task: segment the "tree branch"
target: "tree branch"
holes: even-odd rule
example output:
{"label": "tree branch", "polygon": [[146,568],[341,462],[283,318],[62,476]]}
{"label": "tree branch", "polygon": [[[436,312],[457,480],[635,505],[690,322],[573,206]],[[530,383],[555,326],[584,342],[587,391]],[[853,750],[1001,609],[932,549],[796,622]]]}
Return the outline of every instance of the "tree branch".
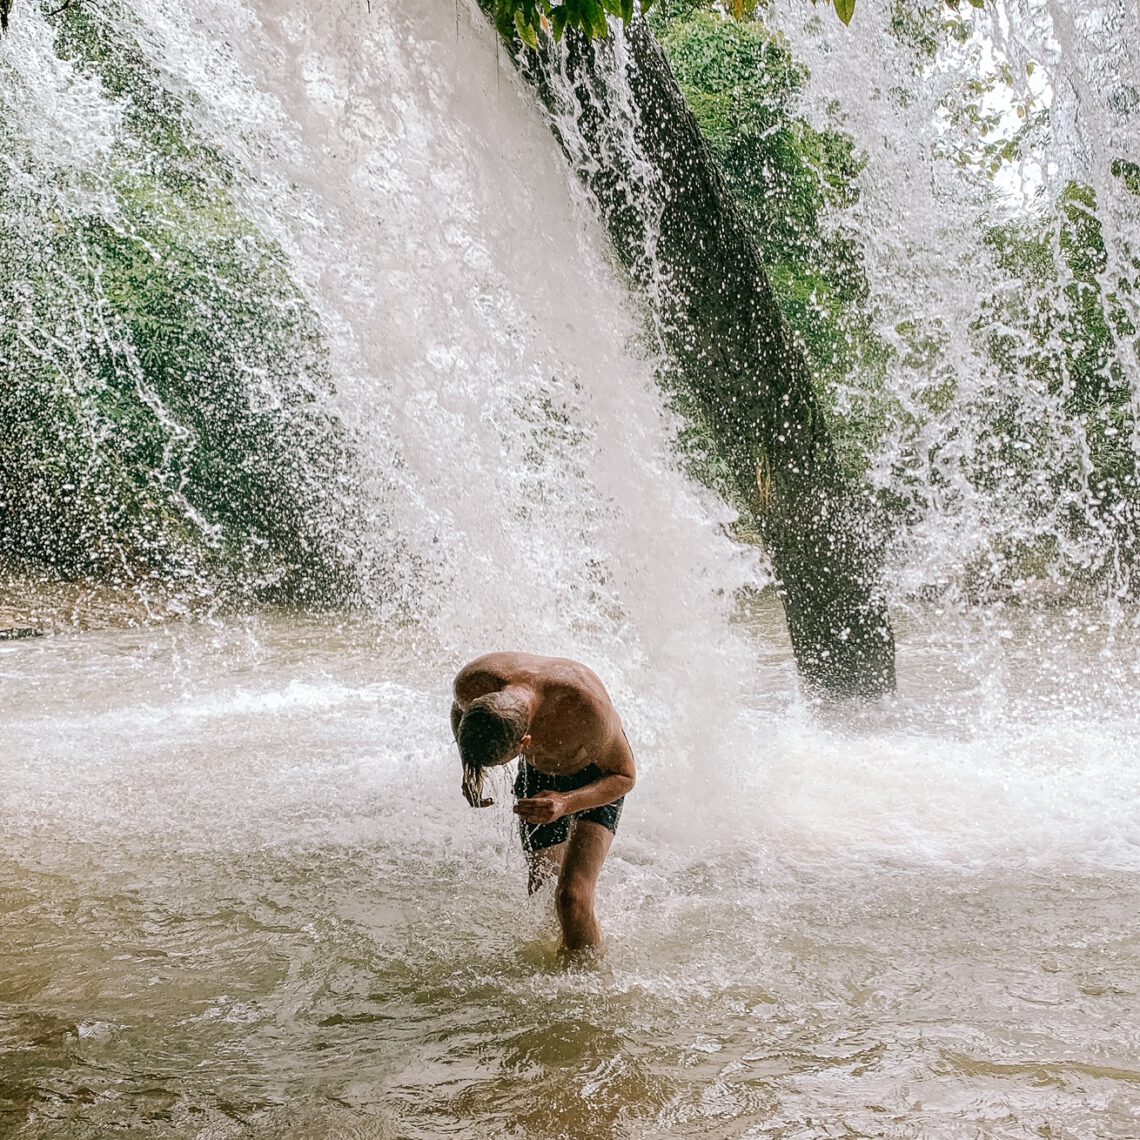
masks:
{"label": "tree branch", "polygon": [[61,14],[65,11],[81,2],[81,0],[65,0],[65,2],[57,8],[45,14],[49,19]]}

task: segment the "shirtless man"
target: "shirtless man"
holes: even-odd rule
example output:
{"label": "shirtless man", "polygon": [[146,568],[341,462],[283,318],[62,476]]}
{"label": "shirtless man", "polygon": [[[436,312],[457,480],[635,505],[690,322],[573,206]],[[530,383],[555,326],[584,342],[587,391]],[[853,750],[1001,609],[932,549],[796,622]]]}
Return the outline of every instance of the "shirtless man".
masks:
{"label": "shirtless man", "polygon": [[586,667],[570,659],[542,657],[524,653],[502,652],[483,655],[463,667],[455,678],[451,722],[463,766],[462,792],[472,807],[489,807],[494,800],[482,798],[484,770],[520,758],[514,790],[521,840],[529,863],[529,888],[532,893],[551,876],[557,874],[556,907],[566,950],[598,949],[601,939],[594,908],[595,889],[602,864],[613,840],[625,795],[634,787],[636,773],[634,759],[619,718],[600,679]]}

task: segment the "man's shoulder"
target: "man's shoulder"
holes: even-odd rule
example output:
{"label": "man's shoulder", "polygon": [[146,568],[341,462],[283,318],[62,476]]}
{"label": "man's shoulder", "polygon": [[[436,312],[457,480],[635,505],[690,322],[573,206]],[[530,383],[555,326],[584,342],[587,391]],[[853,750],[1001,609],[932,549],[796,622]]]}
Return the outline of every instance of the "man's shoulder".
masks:
{"label": "man's shoulder", "polygon": [[541,674],[545,679],[561,683],[595,693],[605,694],[605,687],[599,676],[585,664],[575,659],[564,657],[549,657],[541,658],[535,657],[536,672]]}
{"label": "man's shoulder", "polygon": [[481,655],[469,661],[460,668],[456,675],[457,681],[475,676],[484,676],[495,677],[505,680],[518,671],[520,654],[498,651],[493,651]]}
{"label": "man's shoulder", "polygon": [[522,651],[494,650],[482,654],[470,660],[461,668],[459,672],[505,669],[512,669],[553,660]]}
{"label": "man's shoulder", "polygon": [[544,700],[553,700],[556,705],[568,700],[582,703],[600,712],[613,709],[606,687],[596,673],[580,661],[566,657],[545,656],[519,651],[492,651],[471,660],[460,669],[455,678],[456,690],[499,688],[510,686],[525,686],[535,689]]}
{"label": "man's shoulder", "polygon": [[491,651],[475,658],[463,665],[456,676],[460,677],[474,673],[492,673],[505,677],[532,677],[538,680],[555,681],[571,685],[604,688],[599,677],[583,663],[572,658],[540,655],[522,651]]}

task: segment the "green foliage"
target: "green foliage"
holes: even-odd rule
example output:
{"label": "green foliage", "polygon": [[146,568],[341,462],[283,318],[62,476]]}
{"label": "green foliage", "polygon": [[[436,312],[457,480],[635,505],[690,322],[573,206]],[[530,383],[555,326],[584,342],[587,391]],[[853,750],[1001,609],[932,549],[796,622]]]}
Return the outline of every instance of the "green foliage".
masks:
{"label": "green foliage", "polygon": [[[797,101],[808,76],[806,67],[794,60],[785,41],[756,20],[740,23],[713,12],[668,2],[652,19],[670,64],[733,193],[747,219],[785,317],[809,362],[820,402],[828,412],[833,439],[849,475],[861,476],[887,420],[882,387],[888,352],[872,331],[867,284],[856,239],[834,223],[842,210],[857,201],[856,180],[863,164],[849,137],[837,131],[818,131],[797,112]],[[700,457],[704,474],[718,483],[722,462],[712,458],[717,448],[697,421],[686,437],[686,445]],[[684,415],[691,417],[694,410],[682,400]]]}
{"label": "green foliage", "polygon": [[[606,38],[609,34],[608,15],[628,23],[634,16],[635,0],[491,0],[493,19],[504,38],[513,39],[517,37],[536,50],[542,37],[549,34],[559,41],[567,29],[577,31],[591,38]],[[690,9],[703,8],[718,14],[726,14],[739,22],[753,19],[761,0],[681,0],[681,5]],[[851,24],[857,0],[812,0],[813,5],[821,3],[833,9],[843,24]],[[670,9],[676,15],[677,0],[636,0],[636,6],[643,14],[652,10]],[[961,0],[942,0],[949,8],[958,9]],[[972,7],[982,8],[985,0],[967,0]]]}
{"label": "green foliage", "polygon": [[968,34],[968,25],[956,15],[959,8],[957,4],[949,5],[946,0],[894,0],[891,9],[890,29],[899,41],[908,46],[922,60],[933,60],[944,43],[950,40],[959,40]]}
{"label": "green foliage", "polygon": [[[1107,248],[1093,189],[1071,182],[1051,206],[1043,207],[1044,188],[1035,207],[1010,200],[1001,187],[1011,166],[1035,159],[1047,170],[1051,148],[1049,81],[1033,61],[1003,54],[1001,43],[974,37],[968,20],[948,13],[940,0],[897,0],[892,13],[892,30],[915,51],[917,70],[939,63],[941,75],[958,77],[940,104],[936,157],[951,161],[981,198],[1001,213],[1016,208],[1014,219],[982,231],[994,257],[994,271],[972,326],[978,353],[967,376],[962,371],[961,344],[951,345],[938,316],[895,331],[915,350],[899,360],[909,373],[911,400],[899,428],[916,440],[927,436],[913,503],[927,504],[935,494],[952,503],[966,484],[977,492],[973,508],[992,513],[973,583],[1050,576],[1138,593],[1140,514],[1135,406],[1124,364],[1139,348],[1128,311],[1140,270],[1128,224],[1115,223],[1115,257]],[[1110,170],[1128,191],[1140,190],[1139,166],[1117,157]]]}
{"label": "green foliage", "polygon": [[1140,196],[1140,163],[1121,158],[1116,158],[1111,165],[1111,172],[1113,176],[1120,179],[1132,195]]}
{"label": "green foliage", "polygon": [[47,565],[59,574],[135,582],[149,578],[184,584],[188,592],[227,587],[262,597],[310,601],[344,594],[352,574],[337,549],[352,523],[335,490],[348,462],[343,430],[327,404],[331,386],[316,319],[291,281],[282,255],[242,218],[230,195],[231,176],[222,157],[198,139],[179,103],[161,86],[136,44],[124,9],[71,8],[60,21],[56,51],[116,101],[121,115],[106,153],[84,164],[49,166],[38,159],[21,124],[14,74],[0,121],[0,293],[0,418],[8,432],[0,477],[0,508],[10,521],[0,536],[0,560]]}
{"label": "green foliage", "polygon": [[986,236],[1000,266],[1018,286],[998,293],[986,304],[979,326],[987,330],[986,349],[1001,374],[1008,379],[1013,399],[1007,415],[994,422],[997,463],[1040,469],[1049,441],[1042,431],[1029,438],[1016,412],[1018,390],[1035,387],[1060,400],[1068,424],[1083,444],[1068,466],[1053,466],[1046,474],[1052,497],[1077,487],[1064,521],[1069,534],[1078,538],[1092,526],[1110,537],[1117,564],[1101,566],[1128,583],[1140,569],[1137,528],[1140,523],[1140,470],[1134,444],[1137,428],[1130,381],[1120,361],[1123,346],[1136,343],[1138,331],[1123,300],[1140,286],[1140,265],[1132,265],[1134,276],[1112,277],[1094,190],[1075,181],[1066,187],[1052,212],[1041,219],[1015,221],[991,229]]}
{"label": "green foliage", "polygon": [[[549,0],[493,0],[493,17],[503,37],[512,38],[516,35],[529,46],[537,49],[540,37],[550,33],[559,40],[567,29],[576,30],[592,38],[602,38],[608,35],[607,14],[629,23],[634,13],[634,0],[562,0],[561,4]],[[641,11],[647,11],[654,0],[640,0]]]}

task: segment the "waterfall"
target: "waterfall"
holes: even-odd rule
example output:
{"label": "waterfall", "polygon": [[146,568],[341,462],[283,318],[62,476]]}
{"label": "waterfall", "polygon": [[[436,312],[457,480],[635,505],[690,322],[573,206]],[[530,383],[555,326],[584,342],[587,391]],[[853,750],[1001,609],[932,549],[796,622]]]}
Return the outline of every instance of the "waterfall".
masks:
{"label": "waterfall", "polygon": [[[870,480],[898,527],[886,576],[900,649],[898,695],[856,706],[817,705],[800,696],[764,557],[737,538],[732,510],[682,470],[648,299],[631,291],[549,128],[473,1],[87,0],[56,16],[17,0],[0,61],[0,615],[38,592],[63,599],[53,636],[0,642],[5,728],[0,773],[0,1131],[21,1140],[120,1134],[161,1137],[556,1137],[1114,1135],[1135,1134],[1140,735],[1134,710],[1140,651],[1127,585],[1127,486],[1097,486],[1136,423],[1136,338],[1118,334],[1110,371],[1086,370],[1071,335],[1081,298],[1135,316],[1135,294],[1118,287],[1136,253],[1134,16],[1108,0],[999,0],[937,54],[914,55],[885,7],[860,0],[850,29],[803,0],[768,10],[813,74],[803,97],[814,122],[840,124],[867,153],[857,204],[833,224],[855,228],[870,282],[876,333],[892,348],[880,391],[855,375],[836,405],[876,399],[882,431],[865,439]],[[448,717],[450,679],[464,660],[493,647],[572,655],[598,671],[622,716],[640,773],[598,883],[606,955],[596,969],[563,968],[554,955],[549,896],[530,897],[504,772],[485,812],[464,803]],[[961,130],[963,54],[1014,76],[993,98],[1003,132],[1032,97],[1016,161],[987,176],[990,140]],[[143,606],[92,629],[65,580],[94,574]],[[1051,334],[1065,365],[1051,372],[1029,333],[1036,304],[1064,313]],[[1073,228],[1097,220],[1105,254],[1094,266],[1065,262]],[[1058,279],[1023,287],[1011,248],[1066,266]],[[1105,413],[1073,411],[1104,374]],[[900,11],[943,22],[943,5]]]}
{"label": "waterfall", "polygon": [[[319,320],[338,417],[349,427],[358,455],[357,512],[370,519],[369,546],[400,549],[417,608],[487,631],[508,615],[528,633],[594,623],[640,607],[673,606],[695,577],[724,592],[755,578],[752,563],[716,535],[726,512],[679,477],[668,452],[670,425],[657,406],[650,364],[638,350],[639,325],[608,266],[596,225],[581,209],[544,129],[475,11],[438,12],[438,4],[312,8],[304,15],[204,7],[190,19],[183,7],[116,10],[111,35],[133,40],[166,91],[176,92],[200,158],[194,174],[224,181],[238,213],[271,248],[283,250],[291,279]],[[66,185],[49,206],[121,221],[112,156],[134,95],[113,98],[88,71],[56,59],[47,22],[29,12],[5,47],[17,131],[43,183]],[[96,306],[76,282],[73,323],[85,323]],[[148,393],[175,442],[187,430]],[[383,603],[394,582],[372,582],[372,602]],[[674,569],[645,582],[645,568],[663,561]],[[78,148],[62,142],[69,129],[82,136]]]}
{"label": "waterfall", "polygon": [[[606,243],[477,7],[407,3],[306,11],[107,5],[57,52],[53,22],[32,9],[16,22],[4,48],[5,188],[10,269],[8,367],[70,388],[78,474],[51,513],[38,503],[77,567],[94,548],[102,573],[145,552],[150,571],[125,573],[133,581],[182,580],[188,593],[209,594],[211,560],[228,551],[262,593],[321,594],[321,581],[391,617],[414,612],[476,644],[510,619],[523,637],[562,640],[566,628],[605,630],[619,642],[716,593],[698,628],[742,585],[765,581],[752,560],[719,535],[731,514],[680,475],[669,447],[676,430],[652,385],[657,351],[646,322],[607,263]],[[1131,277],[1140,205],[1128,182],[1136,141],[1130,14],[1107,2],[1074,15],[1062,3],[1002,3],[970,18],[972,31],[932,56],[904,44],[891,11],[865,12],[849,29],[792,4],[772,17],[813,70],[805,101],[819,123],[838,122],[868,155],[854,214],[882,337],[893,353],[881,399],[888,426],[871,454],[871,481],[902,513],[887,583],[896,606],[925,593],[1059,592],[1093,572],[1123,593],[1131,576],[1140,375],[1135,335],[1117,334],[1111,381],[1131,393],[1104,422],[1079,411],[1072,368],[1044,377],[1011,310],[1026,288],[985,239],[987,227],[1042,217],[1074,182],[1091,187],[1106,256],[1094,279],[1124,328],[1140,323]],[[109,240],[161,265],[177,227],[211,323],[253,301],[245,325],[222,337],[222,374],[240,374],[246,438],[210,446],[219,411],[191,407],[139,357],[159,313],[121,314]],[[977,175],[985,140],[956,123],[965,74],[1004,76],[980,99],[1011,135],[1019,102],[1039,124],[996,178]],[[193,494],[200,467],[224,466],[241,447],[266,453],[257,472],[282,517],[271,524],[242,516],[240,484],[219,496]],[[156,165],[226,203],[221,235],[173,193],[149,183]],[[1128,440],[1134,465],[1112,515],[1094,449],[1114,448],[1118,468]],[[113,493],[141,518],[130,541],[108,541],[96,521]],[[114,488],[116,448],[154,467],[148,488]],[[108,412],[125,390],[141,412],[123,423]],[[1016,371],[999,367],[989,346],[1004,338]],[[1054,308],[1073,274],[1060,263]]]}
{"label": "waterfall", "polygon": [[[293,420],[267,420],[282,448],[275,461],[307,489],[305,540],[358,572],[355,601],[392,622],[412,620],[431,641],[467,655],[496,644],[578,656],[618,670],[618,690],[651,692],[659,705],[645,728],[667,716],[689,752],[730,749],[734,718],[711,719],[706,705],[751,683],[753,653],[727,623],[736,590],[768,581],[761,561],[725,533],[732,512],[681,474],[670,443],[677,426],[662,409],[640,317],[607,259],[605,242],[534,108],[476,6],[403,3],[310,6],[303,12],[260,6],[145,4],[101,9],[104,32],[148,78],[145,90],[109,91],[103,56],[84,45],[66,62],[54,54],[51,22],[28,9],[4,43],[5,119],[28,169],[9,164],[9,196],[27,229],[93,217],[133,234],[122,183],[144,176],[176,128],[178,160],[222,202],[254,262],[277,261],[273,306],[288,306],[320,336],[315,358],[307,331],[282,335],[283,375],[265,377],[272,360],[251,363],[245,382],[253,407],[289,404],[292,365],[313,393]],[[63,334],[43,352],[75,352],[85,338],[116,343],[118,365],[140,389],[147,384],[129,328],[89,335],[108,308],[97,269],[90,278],[57,282]],[[147,390],[143,402],[166,427],[162,509],[177,515],[177,533],[199,536],[223,529],[178,491],[200,435],[182,420],[177,395]],[[120,429],[100,413],[105,377],[80,371],[92,436],[105,440]],[[313,440],[312,407],[339,440],[336,452],[316,459],[289,444]],[[205,264],[206,286],[231,290],[230,267]],[[202,593],[210,580],[193,564],[182,571]],[[689,677],[704,677],[708,694],[693,701]],[[163,138],[148,132],[164,113],[174,124]],[[180,204],[160,224],[178,225]]]}
{"label": "waterfall", "polygon": [[[1140,385],[1134,261],[1140,244],[1140,198],[1125,177],[1140,145],[1136,115],[1136,13],[1123,3],[998,2],[958,15],[941,6],[865,6],[849,28],[817,17],[806,5],[782,5],[775,22],[813,73],[805,98],[814,118],[850,133],[867,156],[859,202],[845,222],[859,233],[882,336],[893,349],[885,391],[890,423],[873,461],[872,480],[906,509],[907,523],[886,578],[896,602],[928,592],[980,599],[1062,596],[1095,576],[1108,594],[1133,592]],[[1071,212],[1103,235],[1104,263],[1078,278],[1065,260],[1068,235],[1057,219],[1073,186],[1088,187],[1088,201],[1069,199]],[[1086,298],[1096,320],[1113,322],[1117,333],[1103,360],[1082,360],[1062,322],[1076,319]],[[1002,227],[1041,228],[1038,256],[1052,261],[1036,279],[1025,255],[1003,259],[994,235]],[[1031,313],[1060,314],[1050,334],[1033,333]],[[1104,466],[1119,483],[1118,501],[1105,510]]]}
{"label": "waterfall", "polygon": [[[27,9],[2,47],[7,232],[45,245],[47,301],[24,280],[9,367],[46,359],[82,396],[75,433],[101,464],[83,494],[98,507],[114,455],[132,445],[106,408],[136,390],[156,471],[138,540],[159,550],[156,574],[207,597],[215,581],[209,556],[177,560],[180,549],[237,550],[254,580],[271,582],[290,569],[258,560],[268,540],[254,517],[243,548],[227,537],[235,524],[189,496],[211,420],[185,401],[176,381],[150,387],[136,314],[118,309],[114,261],[94,265],[96,223],[144,262],[163,262],[168,233],[191,232],[177,254],[192,268],[227,353],[209,377],[239,375],[244,432],[221,460],[269,445],[259,477],[290,510],[293,550],[322,552],[332,572],[352,576],[350,598],[444,674],[466,658],[495,645],[582,657],[608,679],[650,763],[680,764],[709,813],[736,809],[706,792],[709,770],[767,782],[778,772],[754,752],[772,727],[765,703],[794,690],[783,631],[766,617],[746,633],[741,598],[770,581],[757,552],[729,538],[732,512],[682,474],[671,443],[678,428],[656,387],[651,321],[613,268],[607,245],[545,122],[474,4],[442,5],[430,0],[283,10],[271,5],[110,4],[60,42],[49,18]],[[907,649],[900,723],[990,714],[918,707],[943,686],[1017,718],[1036,701],[1117,708],[1133,674],[1117,611],[1017,612],[966,604],[982,567],[1014,594],[1029,580],[1006,572],[1010,544],[1050,537],[1076,563],[1106,559],[1115,539],[1091,510],[1085,432],[1064,410],[1065,389],[1030,383],[1011,406],[1008,381],[983,354],[975,324],[996,264],[978,226],[1006,203],[969,172],[950,178],[940,106],[959,81],[951,69],[916,64],[873,11],[847,30],[797,9],[780,16],[814,73],[806,103],[821,120],[839,113],[869,155],[857,214],[882,333],[895,347],[885,398],[893,413],[872,463],[872,482],[908,506],[886,581],[899,614],[942,658]],[[791,766],[836,813],[835,833],[896,826],[813,751],[847,747],[798,737]],[[1128,256],[1132,202],[1104,157],[1097,188],[1118,271]],[[988,438],[996,412],[1009,415],[1047,467],[996,468]],[[853,767],[872,790],[910,781],[906,738],[885,758],[872,746]],[[1035,48],[1062,105],[1061,52],[1043,30]],[[1062,117],[1088,148],[1116,152],[1072,110]],[[1013,40],[997,17],[986,43],[1014,53]],[[1044,180],[1049,163],[1027,152],[1026,179]],[[1036,780],[1017,749],[1007,759],[1020,780]],[[1077,511],[1094,521],[1079,535],[1060,525]]]}

